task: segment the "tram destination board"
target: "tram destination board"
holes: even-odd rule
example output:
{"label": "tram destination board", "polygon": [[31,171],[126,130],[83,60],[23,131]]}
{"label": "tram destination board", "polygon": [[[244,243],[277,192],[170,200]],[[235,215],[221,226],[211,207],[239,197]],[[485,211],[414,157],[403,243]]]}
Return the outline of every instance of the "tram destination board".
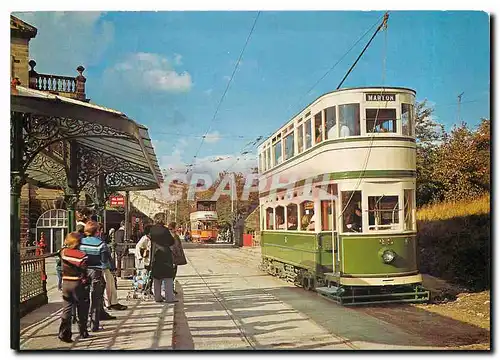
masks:
{"label": "tram destination board", "polygon": [[383,94],[379,93],[366,93],[366,101],[396,101],[396,94],[392,93],[387,93]]}

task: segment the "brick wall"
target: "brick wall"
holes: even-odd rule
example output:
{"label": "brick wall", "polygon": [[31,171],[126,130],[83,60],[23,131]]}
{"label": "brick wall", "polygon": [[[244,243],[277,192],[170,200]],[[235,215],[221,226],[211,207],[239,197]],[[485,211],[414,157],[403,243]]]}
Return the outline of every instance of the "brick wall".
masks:
{"label": "brick wall", "polygon": [[[29,64],[28,66],[29,58],[29,40],[20,38],[11,37],[11,68],[14,72],[13,77],[18,77],[20,81],[22,86],[29,87]],[[12,63],[14,56],[16,62]]]}

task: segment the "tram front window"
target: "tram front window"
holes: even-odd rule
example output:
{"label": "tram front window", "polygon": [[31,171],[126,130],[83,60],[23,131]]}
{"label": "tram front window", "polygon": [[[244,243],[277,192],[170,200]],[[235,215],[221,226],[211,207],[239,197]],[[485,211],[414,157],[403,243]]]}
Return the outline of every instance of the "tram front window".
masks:
{"label": "tram front window", "polygon": [[361,191],[342,191],[341,194],[342,194],[341,199],[342,198],[341,208],[343,211],[343,232],[363,232],[361,209],[362,209],[361,196]]}
{"label": "tram front window", "polygon": [[340,133],[340,137],[356,136],[360,134],[360,108],[359,104],[346,104],[344,105],[339,105],[339,115]]}
{"label": "tram front window", "polygon": [[388,132],[395,133],[396,131],[396,109],[366,109],[366,133],[384,133]]}
{"label": "tram front window", "polygon": [[369,216],[368,215],[369,230],[396,230],[399,223],[399,196],[382,196],[368,196],[368,203],[369,208],[368,212]]}

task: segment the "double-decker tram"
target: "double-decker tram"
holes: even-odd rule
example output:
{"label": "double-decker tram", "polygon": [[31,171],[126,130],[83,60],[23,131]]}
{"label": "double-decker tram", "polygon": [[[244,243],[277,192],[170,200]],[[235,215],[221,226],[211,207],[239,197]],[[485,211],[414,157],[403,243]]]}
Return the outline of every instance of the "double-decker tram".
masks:
{"label": "double-decker tram", "polygon": [[421,285],[422,281],[417,262],[415,189],[416,183],[416,155],[414,114],[415,90],[392,86],[342,89],[322,95],[293,118],[259,146],[259,165],[262,267],[266,271],[345,305],[386,302],[422,302],[429,300],[429,293]]}
{"label": "double-decker tram", "polygon": [[196,202],[196,210],[190,214],[191,231],[193,242],[215,242],[218,234],[217,225],[218,218],[216,208],[216,201],[211,201],[205,200]]}

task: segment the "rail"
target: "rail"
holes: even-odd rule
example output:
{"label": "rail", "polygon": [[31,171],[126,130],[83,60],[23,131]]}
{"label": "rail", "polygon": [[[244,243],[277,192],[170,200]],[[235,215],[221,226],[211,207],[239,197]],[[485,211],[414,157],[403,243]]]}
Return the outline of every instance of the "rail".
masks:
{"label": "rail", "polygon": [[20,318],[37,308],[48,303],[46,280],[45,259],[56,255],[56,253],[51,253],[38,256],[25,257],[20,259]]}

